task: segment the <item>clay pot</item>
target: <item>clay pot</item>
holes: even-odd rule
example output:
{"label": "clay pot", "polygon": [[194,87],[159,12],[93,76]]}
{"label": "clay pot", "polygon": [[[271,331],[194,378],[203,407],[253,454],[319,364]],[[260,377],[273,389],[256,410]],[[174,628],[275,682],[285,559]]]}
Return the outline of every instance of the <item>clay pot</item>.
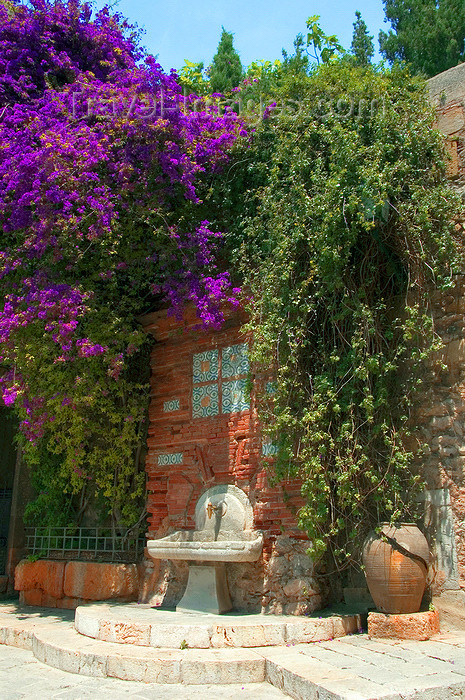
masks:
{"label": "clay pot", "polygon": [[380,534],[370,533],[363,546],[363,561],[368,588],[379,611],[392,614],[414,613],[419,611],[426,583],[427,568],[430,558],[429,546],[426,539],[415,524],[404,523],[394,526],[383,522]]}

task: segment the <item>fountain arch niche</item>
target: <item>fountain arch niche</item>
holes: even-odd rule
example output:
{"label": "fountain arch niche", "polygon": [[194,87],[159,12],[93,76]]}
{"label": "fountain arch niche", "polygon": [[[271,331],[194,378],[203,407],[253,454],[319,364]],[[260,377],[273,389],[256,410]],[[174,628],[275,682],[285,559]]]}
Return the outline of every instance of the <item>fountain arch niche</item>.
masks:
{"label": "fountain arch niche", "polygon": [[[151,355],[151,392],[146,458],[148,543],[165,540],[154,547],[142,564],[140,602],[167,609],[177,606],[184,593],[190,567],[192,580],[203,573],[194,567],[209,566],[208,581],[223,577],[226,570],[233,609],[242,613],[307,615],[324,606],[330,592],[326,578],[318,578],[314,564],[307,555],[308,538],[298,527],[297,513],[304,504],[299,479],[292,477],[277,485],[269,479],[276,452],[274,443],[265,436],[258,418],[255,396],[247,390],[254,371],[247,358],[247,336],[242,332],[247,318],[241,309],[224,307],[224,324],[218,329],[200,328],[195,308],[186,308],[182,320],[161,309],[140,319],[143,327],[155,340]],[[223,498],[226,487],[228,496],[235,496],[244,507],[242,524],[235,529],[243,534],[226,551],[221,539],[227,530],[228,513],[219,517],[219,511],[210,506],[211,518],[203,511],[204,524],[200,523],[203,499],[215,505],[217,496]],[[251,542],[259,537],[246,532],[263,533],[263,548],[258,558]],[[272,382],[263,377],[266,391],[273,393]],[[203,536],[206,543],[200,553],[194,551]],[[229,514],[235,511],[236,502],[231,500],[228,507]],[[215,540],[214,531],[219,524],[222,537]],[[161,547],[166,547],[165,559],[161,558]],[[228,589],[215,583],[216,591]],[[221,550],[223,559],[213,559]],[[173,548],[173,540],[184,543]],[[226,609],[227,601],[219,607]]]}
{"label": "fountain arch niche", "polygon": [[222,613],[230,611],[232,607],[228,587],[226,573],[226,564],[230,562],[250,562],[257,561],[262,553],[263,543],[263,533],[253,529],[253,513],[251,504],[244,491],[233,485],[217,485],[207,490],[200,496],[195,509],[195,530],[178,530],[160,539],[148,540],[147,549],[150,556],[155,559],[170,559],[187,561],[189,565],[189,574],[187,586],[182,598],[176,607],[177,611],[189,612]]}

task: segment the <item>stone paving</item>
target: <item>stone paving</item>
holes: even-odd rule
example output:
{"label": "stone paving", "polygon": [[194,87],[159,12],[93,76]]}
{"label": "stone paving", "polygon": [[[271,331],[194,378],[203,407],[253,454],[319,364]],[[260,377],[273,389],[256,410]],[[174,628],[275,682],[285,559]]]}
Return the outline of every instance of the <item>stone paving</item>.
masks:
{"label": "stone paving", "polygon": [[267,652],[267,678],[274,685],[279,687],[298,700],[442,700],[465,697],[465,634],[460,632],[442,634],[427,642],[388,640],[370,640],[366,634],[356,635],[332,641],[295,646],[283,652],[276,648]]}
{"label": "stone paving", "polygon": [[220,698],[235,700],[242,698],[279,700],[288,696],[267,683],[216,685],[200,685],[181,686],[177,684],[166,685],[150,684],[106,678],[94,678],[65,672],[38,662],[30,651],[0,645],[0,700],[39,700],[60,699],[67,700],[96,699],[102,697],[109,697],[113,700],[143,699],[148,700],[216,700]]}
{"label": "stone paving", "polygon": [[[2,638],[18,646],[29,646],[29,650],[0,644],[0,700],[64,698],[99,698],[102,694],[111,693],[112,700],[123,698],[171,699],[256,698],[268,699],[290,697],[301,700],[447,700],[465,697],[465,631],[445,632],[426,642],[391,640],[370,640],[366,634],[354,635],[328,641],[252,648],[248,651],[264,665],[264,674],[254,683],[220,682],[213,684],[208,680],[202,685],[144,683],[107,677],[93,677],[70,673],[41,663],[30,649],[31,620],[27,611],[6,612],[0,607],[0,632],[13,617],[17,635]],[[33,618],[38,637],[55,631],[57,639],[69,633],[71,621],[52,610],[43,610]],[[185,655],[212,654],[218,658],[228,650],[218,649],[188,650]],[[117,646],[102,641],[88,640],[88,644],[97,644],[104,648]],[[24,636],[18,633],[23,627]]]}

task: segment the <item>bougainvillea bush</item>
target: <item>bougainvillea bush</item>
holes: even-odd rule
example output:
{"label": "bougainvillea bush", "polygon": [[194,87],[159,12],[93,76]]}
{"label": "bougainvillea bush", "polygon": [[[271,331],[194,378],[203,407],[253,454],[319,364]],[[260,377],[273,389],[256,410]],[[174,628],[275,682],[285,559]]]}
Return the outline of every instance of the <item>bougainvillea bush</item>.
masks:
{"label": "bougainvillea bush", "polygon": [[234,141],[246,133],[235,114],[189,108],[181,96],[175,73],[166,74],[151,56],[144,56],[137,43],[137,35],[120,16],[104,9],[92,19],[89,7],[76,1],[51,3],[46,0],[35,0],[27,5],[0,3],[0,225],[2,231],[0,279],[3,301],[0,315],[1,367],[0,386],[4,403],[17,411],[25,456],[38,472],[53,460],[55,468],[47,471],[47,484],[40,495],[43,503],[63,492],[97,494],[118,522],[129,523],[138,515],[136,505],[145,481],[139,465],[147,395],[143,357],[146,340],[135,322],[138,315],[164,302],[177,314],[187,300],[197,306],[199,322],[207,326],[221,323],[220,303],[237,297],[226,272],[218,270],[214,261],[222,236],[208,224],[200,195],[206,179],[221,168]]}

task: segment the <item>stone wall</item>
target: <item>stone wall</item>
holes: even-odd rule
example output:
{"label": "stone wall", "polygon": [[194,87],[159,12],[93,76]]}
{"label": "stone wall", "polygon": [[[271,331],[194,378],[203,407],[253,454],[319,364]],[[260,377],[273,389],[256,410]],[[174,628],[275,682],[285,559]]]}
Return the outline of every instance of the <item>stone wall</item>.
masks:
{"label": "stone wall", "polygon": [[139,590],[139,568],[136,564],[72,561],[38,560],[34,562],[23,560],[15,568],[15,588],[20,594],[20,602],[29,605],[69,609],[73,609],[82,604],[102,600],[114,600],[125,602],[137,599]]}
{"label": "stone wall", "polygon": [[[465,277],[457,274],[454,287],[442,295],[438,294],[432,299],[436,330],[443,342],[443,347],[435,359],[434,369],[427,381],[424,394],[414,417],[420,439],[426,443],[427,451],[421,465],[429,488],[426,496],[426,525],[431,537],[435,556],[431,573],[434,591],[438,592],[445,588],[456,588],[465,586],[465,336]],[[436,76],[428,81],[430,99],[436,110],[438,127],[445,137],[446,148],[450,156],[448,171],[452,189],[463,197],[465,193],[465,63]],[[457,233],[465,238],[465,220],[458,220],[456,224]]]}
{"label": "stone wall", "polygon": [[453,289],[442,295],[437,295],[433,302],[436,330],[443,342],[443,347],[436,357],[431,375],[427,379],[424,393],[414,415],[414,419],[420,440],[426,444],[426,454],[421,459],[421,465],[428,487],[426,502],[426,521],[436,557],[431,571],[436,592],[444,588],[455,588],[465,584],[465,373],[465,278],[459,277]]}
{"label": "stone wall", "polygon": [[430,99],[437,112],[437,127],[446,137],[446,146],[450,156],[449,169],[449,176],[454,183],[462,188],[465,184],[465,70],[465,63],[439,74],[427,81]]}
{"label": "stone wall", "polygon": [[[152,390],[147,463],[148,485],[149,539],[158,538],[178,529],[194,529],[194,507],[203,491],[217,484],[231,484],[243,490],[253,506],[254,528],[264,533],[264,551],[257,563],[227,564],[229,588],[235,609],[252,612],[257,611],[302,614],[321,608],[327,595],[315,578],[311,560],[306,554],[307,544],[305,535],[298,529],[295,514],[302,503],[299,481],[290,481],[279,486],[270,485],[265,465],[272,460],[273,447],[261,438],[252,396],[250,402],[244,389],[248,370],[241,353],[246,349],[246,340],[241,333],[242,317],[231,313],[221,330],[207,332],[196,328],[198,321],[192,313],[181,323],[161,312],[146,317],[143,321],[147,331],[154,335],[156,342],[151,358]],[[182,562],[147,561],[141,600],[159,605],[175,605],[179,600],[187,582],[187,565]]]}

